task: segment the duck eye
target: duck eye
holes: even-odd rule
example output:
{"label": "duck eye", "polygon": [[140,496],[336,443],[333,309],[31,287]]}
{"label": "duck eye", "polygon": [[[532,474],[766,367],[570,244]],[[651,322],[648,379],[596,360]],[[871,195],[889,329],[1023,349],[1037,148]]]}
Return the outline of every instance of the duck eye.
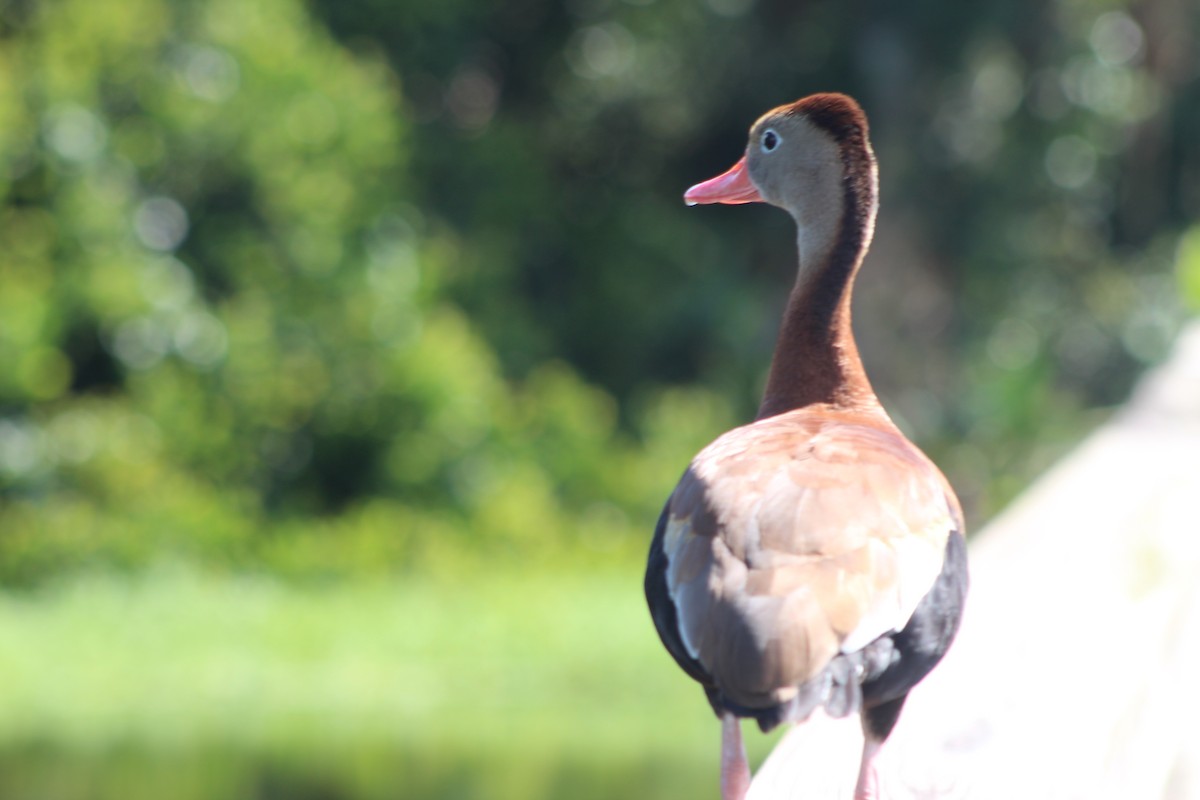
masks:
{"label": "duck eye", "polygon": [[771,152],[777,147],[781,140],[777,133],[772,129],[768,129],[763,134],[761,141],[761,145],[763,152]]}

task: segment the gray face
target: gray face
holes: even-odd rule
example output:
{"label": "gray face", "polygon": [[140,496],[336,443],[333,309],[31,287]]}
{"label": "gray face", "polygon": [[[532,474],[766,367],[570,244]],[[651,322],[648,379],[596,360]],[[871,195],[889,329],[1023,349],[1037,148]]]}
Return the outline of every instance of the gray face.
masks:
{"label": "gray face", "polygon": [[803,116],[777,109],[763,116],[752,127],[746,153],[747,166],[750,178],[766,202],[783,208],[792,214],[801,230],[801,235],[828,231],[838,220],[842,212],[844,167],[838,145],[829,133],[813,125]]}

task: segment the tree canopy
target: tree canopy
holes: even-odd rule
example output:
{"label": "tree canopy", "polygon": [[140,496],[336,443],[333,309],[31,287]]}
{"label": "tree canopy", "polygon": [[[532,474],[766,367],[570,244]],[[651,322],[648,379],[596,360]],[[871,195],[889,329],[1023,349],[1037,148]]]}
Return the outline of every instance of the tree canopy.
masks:
{"label": "tree canopy", "polygon": [[661,501],[697,447],[752,412],[795,261],[789,219],[766,209],[685,209],[681,189],[732,164],[759,112],[815,90],[851,92],[869,112],[884,185],[877,241],[862,278],[855,319],[869,371],[887,406],[948,472],[977,519],[995,510],[1125,393],[1142,366],[1161,357],[1186,311],[1200,305],[1200,110],[1194,8],[1173,2],[935,3],[630,0],[483,2],[136,0],[121,2],[4,3],[0,44],[0,576],[26,583],[73,564],[141,565],[165,551],[222,564],[310,575],[448,565],[478,555],[531,559],[578,551],[592,558],[643,547]]}

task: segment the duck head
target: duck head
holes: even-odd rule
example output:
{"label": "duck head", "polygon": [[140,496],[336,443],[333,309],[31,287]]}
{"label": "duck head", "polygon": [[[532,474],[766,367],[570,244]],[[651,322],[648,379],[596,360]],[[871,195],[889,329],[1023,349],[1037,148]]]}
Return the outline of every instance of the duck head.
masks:
{"label": "duck head", "polygon": [[866,116],[854,100],[842,94],[816,94],[769,111],[752,125],[745,155],[727,172],[689,188],[683,197],[689,205],[712,203],[733,204],[764,202],[786,209],[801,227],[825,227],[821,222],[838,223],[844,200],[873,216],[877,183],[875,159],[869,144]]}

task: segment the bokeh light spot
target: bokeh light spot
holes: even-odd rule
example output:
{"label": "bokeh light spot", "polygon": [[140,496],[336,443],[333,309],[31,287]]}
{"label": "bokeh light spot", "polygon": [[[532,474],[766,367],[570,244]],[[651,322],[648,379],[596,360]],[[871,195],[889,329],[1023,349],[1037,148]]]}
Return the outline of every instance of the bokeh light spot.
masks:
{"label": "bokeh light spot", "polygon": [[214,367],[225,356],[228,345],[228,337],[224,325],[214,316],[206,312],[197,310],[186,314],[175,328],[173,339],[174,348],[187,362],[204,369]]}
{"label": "bokeh light spot", "polygon": [[153,250],[162,251],[171,251],[178,247],[186,237],[189,229],[189,220],[186,210],[176,201],[168,197],[158,196],[146,199],[136,209],[133,222],[136,235],[143,245]]}
{"label": "bokeh light spot", "polygon": [[177,311],[183,308],[193,299],[195,292],[195,281],[191,270],[179,260],[171,257],[149,259],[142,269],[140,284],[142,296],[156,308],[163,311]]}
{"label": "bokeh light spot", "polygon": [[995,57],[987,60],[977,71],[972,80],[970,92],[971,105],[975,114],[987,120],[1004,120],[1016,110],[1024,95],[1024,89],[1022,79],[1012,58]]}
{"label": "bokeh light spot", "polygon": [[69,161],[86,162],[93,160],[101,153],[107,143],[108,135],[107,127],[94,113],[80,106],[69,105],[59,107],[50,113],[46,122],[46,138],[49,145],[56,154]]}
{"label": "bokeh light spot", "polygon": [[212,102],[225,102],[238,90],[240,82],[240,71],[237,61],[227,52],[213,47],[201,46],[192,46],[185,49],[183,61],[183,76],[188,89],[197,97]]}
{"label": "bokeh light spot", "polygon": [[1141,54],[1144,43],[1144,34],[1138,23],[1123,11],[1110,11],[1098,17],[1092,28],[1089,39],[1092,48],[1098,59],[1111,66],[1120,66],[1130,63]]}
{"label": "bokeh light spot", "polygon": [[0,474],[19,476],[29,473],[41,466],[44,460],[44,445],[42,432],[35,426],[11,419],[0,419]]}
{"label": "bokeh light spot", "polygon": [[1054,184],[1065,189],[1079,189],[1086,185],[1095,175],[1097,160],[1095,149],[1091,143],[1076,135],[1067,135],[1054,140],[1047,149],[1044,161],[1046,173]]}
{"label": "bokeh light spot", "polygon": [[147,316],[125,322],[118,327],[112,338],[110,348],[114,355],[127,366],[139,370],[148,369],[158,363],[167,352],[170,344],[170,338],[162,325],[157,321]]}
{"label": "bokeh light spot", "polygon": [[636,41],[631,33],[623,26],[617,23],[605,23],[586,27],[576,32],[568,46],[566,53],[568,65],[580,77],[591,79],[614,77],[625,73],[633,66],[636,55]]}

